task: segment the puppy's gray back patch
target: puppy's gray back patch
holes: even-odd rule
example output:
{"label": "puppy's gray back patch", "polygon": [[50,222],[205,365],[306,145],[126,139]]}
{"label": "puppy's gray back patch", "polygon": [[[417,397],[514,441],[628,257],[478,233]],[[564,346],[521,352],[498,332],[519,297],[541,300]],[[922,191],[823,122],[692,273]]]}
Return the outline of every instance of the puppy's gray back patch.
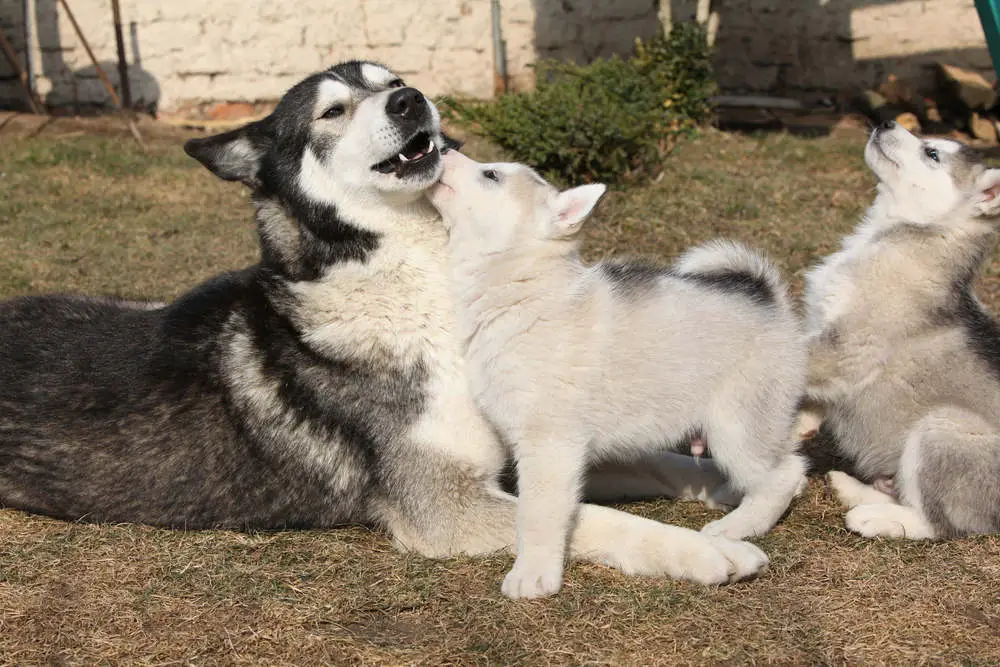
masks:
{"label": "puppy's gray back patch", "polygon": [[614,291],[623,296],[633,297],[642,295],[651,290],[662,277],[670,274],[670,269],[639,261],[607,261],[599,264],[602,275],[612,283]]}
{"label": "puppy's gray back patch", "polygon": [[761,306],[768,307],[776,305],[777,298],[774,292],[773,287],[764,277],[748,271],[727,270],[703,273],[696,273],[674,274],[679,278],[699,285],[715,291],[741,296]]}
{"label": "puppy's gray back patch", "polygon": [[600,264],[601,273],[612,283],[614,291],[622,296],[634,298],[643,296],[656,286],[659,280],[668,277],[691,283],[710,290],[742,297],[760,306],[767,307],[775,306],[778,298],[774,291],[774,287],[766,278],[751,271],[743,271],[738,269],[698,272],[678,272],[671,268],[640,261],[608,261]]}

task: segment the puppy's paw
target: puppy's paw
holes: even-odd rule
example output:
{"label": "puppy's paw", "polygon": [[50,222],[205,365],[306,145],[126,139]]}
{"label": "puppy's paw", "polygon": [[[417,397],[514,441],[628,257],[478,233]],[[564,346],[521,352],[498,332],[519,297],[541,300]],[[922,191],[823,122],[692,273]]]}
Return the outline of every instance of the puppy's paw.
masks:
{"label": "puppy's paw", "polygon": [[848,509],[865,504],[892,504],[896,502],[895,498],[878,490],[872,486],[868,485],[841,471],[832,471],[827,474],[827,480],[834,491],[841,505]]}
{"label": "puppy's paw", "polygon": [[886,512],[886,505],[878,504],[869,504],[865,505],[858,505],[845,514],[845,524],[848,529],[863,536],[871,538],[879,537],[894,538],[906,538],[906,529],[903,523],[893,516]]}
{"label": "puppy's paw", "polygon": [[754,576],[766,570],[769,562],[767,556],[753,544],[706,536],[692,531],[692,535],[681,543],[676,544],[676,553],[666,573],[675,578],[688,580],[705,585],[715,585],[728,583]]}
{"label": "puppy's paw", "polygon": [[726,558],[732,566],[729,573],[729,581],[734,582],[757,576],[767,571],[769,564],[769,558],[760,548],[749,542],[732,540],[725,538],[716,537],[711,539],[713,543]]}
{"label": "puppy's paw", "polygon": [[531,599],[549,596],[556,593],[561,589],[563,572],[563,565],[561,560],[555,559],[544,561],[525,562],[529,560],[518,555],[513,567],[505,577],[501,589],[504,596],[514,599]]}

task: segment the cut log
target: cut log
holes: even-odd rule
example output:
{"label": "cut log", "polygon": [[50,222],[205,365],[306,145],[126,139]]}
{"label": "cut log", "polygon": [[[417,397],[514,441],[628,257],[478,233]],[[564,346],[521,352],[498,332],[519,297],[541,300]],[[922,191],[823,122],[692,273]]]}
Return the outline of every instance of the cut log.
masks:
{"label": "cut log", "polygon": [[971,112],[968,122],[970,134],[976,138],[988,142],[992,144],[996,144],[998,138],[996,125],[992,118],[983,113]]}
{"label": "cut log", "polygon": [[921,125],[917,115],[911,112],[905,112],[896,116],[895,121],[898,125],[911,132],[917,133],[921,132]]}
{"label": "cut log", "polygon": [[907,108],[911,108],[919,104],[920,100],[912,87],[898,78],[897,76],[891,74],[887,77],[886,81],[879,85],[877,92],[883,96],[888,102],[897,105]]}
{"label": "cut log", "polygon": [[993,85],[980,74],[976,72],[945,64],[939,64],[937,70],[938,81],[943,93],[949,94],[970,110],[985,110],[991,108],[997,102],[997,95]]}

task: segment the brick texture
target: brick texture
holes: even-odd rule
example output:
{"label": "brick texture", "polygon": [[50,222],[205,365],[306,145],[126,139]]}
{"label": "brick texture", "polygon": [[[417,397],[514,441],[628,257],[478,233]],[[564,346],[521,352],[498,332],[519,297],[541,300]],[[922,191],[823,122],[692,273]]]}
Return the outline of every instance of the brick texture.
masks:
{"label": "brick texture", "polygon": [[[285,3],[262,0],[121,0],[133,96],[140,104],[166,111],[216,102],[258,102],[276,99],[299,78],[346,58],[363,57],[385,62],[430,95],[447,92],[486,98],[494,93],[490,0],[301,0]],[[969,0],[713,0],[719,16],[716,63],[719,81],[726,90],[781,93],[828,92],[873,84],[890,71],[914,80],[925,76],[929,65],[941,60],[993,76],[977,16]],[[694,1],[685,0],[502,0],[503,28],[511,86],[525,89],[534,83],[530,65],[540,57],[585,60],[631,51],[634,38],[652,36],[659,28],[663,2],[676,20],[694,16]],[[55,0],[35,0],[40,66],[39,90],[49,104],[91,106],[110,102],[67,18]],[[110,79],[118,83],[110,5],[106,0],[70,0],[70,5]],[[0,0],[0,27],[19,50],[23,48],[21,0]],[[22,97],[8,66],[0,59],[0,104],[18,103]]]}

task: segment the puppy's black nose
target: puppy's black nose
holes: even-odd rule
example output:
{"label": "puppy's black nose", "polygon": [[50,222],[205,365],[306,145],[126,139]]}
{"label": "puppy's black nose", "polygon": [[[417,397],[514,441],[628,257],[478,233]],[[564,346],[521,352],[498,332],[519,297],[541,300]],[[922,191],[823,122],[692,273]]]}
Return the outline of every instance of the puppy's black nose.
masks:
{"label": "puppy's black nose", "polygon": [[386,108],[387,115],[394,116],[407,120],[416,120],[422,118],[426,110],[426,102],[422,93],[418,90],[414,88],[403,88],[390,95]]}
{"label": "puppy's black nose", "polygon": [[879,126],[879,130],[887,130],[885,131],[892,130],[896,126],[896,122],[892,120],[887,120],[882,122]]}

